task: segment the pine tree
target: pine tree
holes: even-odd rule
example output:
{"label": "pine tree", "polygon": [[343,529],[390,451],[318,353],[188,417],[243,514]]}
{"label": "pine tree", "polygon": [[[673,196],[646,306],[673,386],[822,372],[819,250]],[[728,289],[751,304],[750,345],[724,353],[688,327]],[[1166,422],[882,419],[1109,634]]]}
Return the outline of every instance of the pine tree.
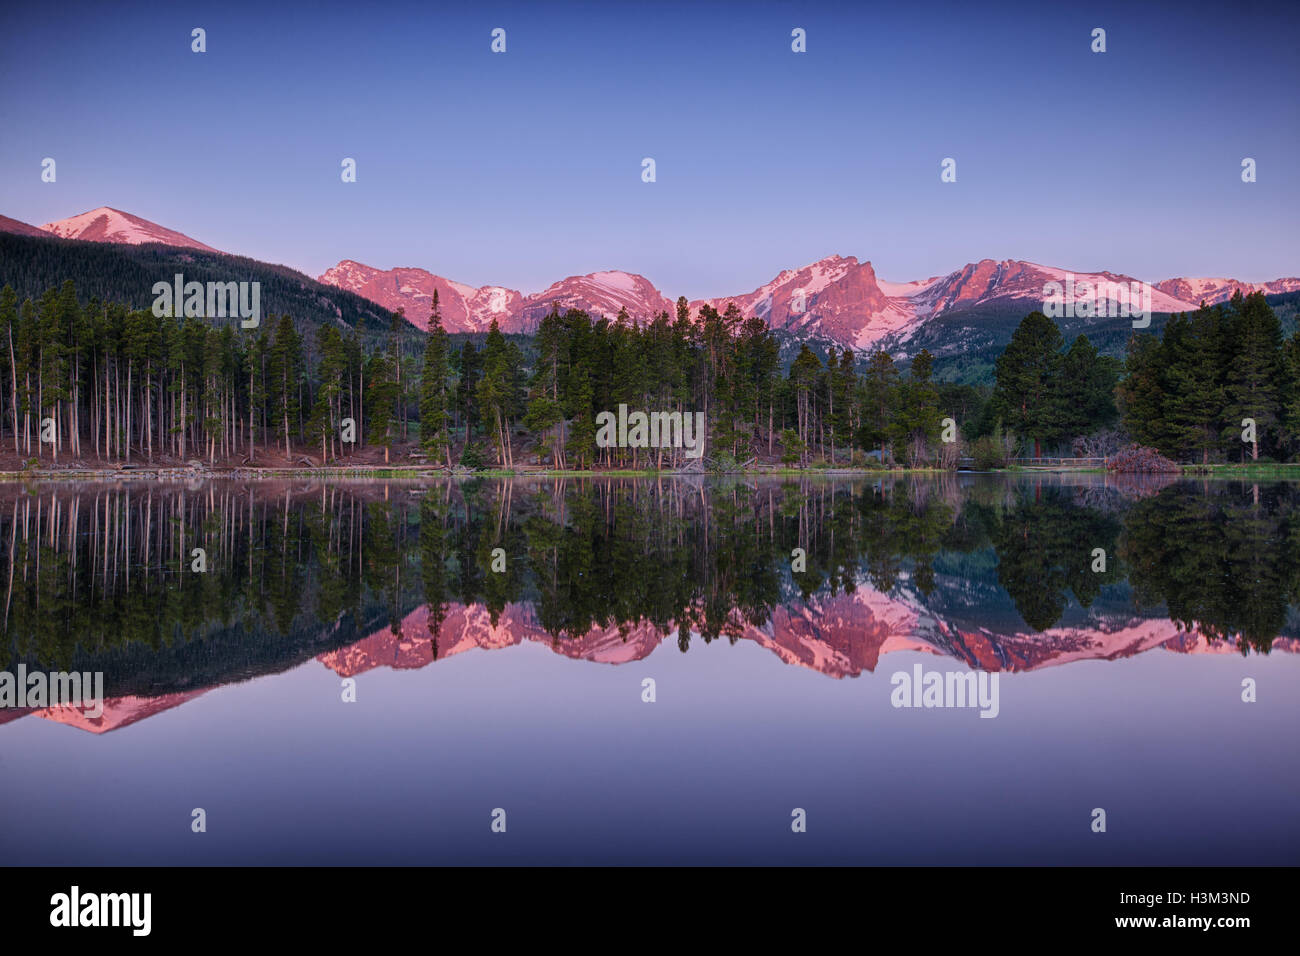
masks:
{"label": "pine tree", "polygon": [[[16,370],[20,382],[19,401],[23,424],[23,453],[31,455],[31,447],[33,411],[40,412],[37,405],[33,369],[38,351],[38,325],[35,305],[30,298],[23,302],[18,325]],[[106,408],[104,415],[106,423],[110,419]],[[39,431],[37,437],[39,443]]]}
{"label": "pine tree", "polygon": [[[1293,453],[1300,448],[1300,328],[1287,341],[1284,351],[1283,366],[1283,387],[1282,391],[1284,404],[1283,419],[1284,428],[1289,437],[1288,446]],[[1296,583],[1300,589],[1300,575]]]}
{"label": "pine tree", "polygon": [[835,448],[837,443],[851,441],[856,426],[857,412],[856,404],[857,390],[857,378],[855,370],[855,357],[851,349],[845,348],[836,363],[829,360],[834,354],[834,348],[828,358],[828,373],[827,392],[828,402],[827,417],[828,431],[831,437],[831,462],[835,464]]}
{"label": "pine tree", "polygon": [[1261,437],[1271,449],[1278,443],[1275,437],[1284,414],[1282,337],[1280,324],[1261,291],[1244,298],[1238,290],[1231,303],[1235,316],[1230,337],[1235,345],[1235,355],[1228,370],[1225,390],[1228,440],[1239,437],[1244,418],[1255,421],[1257,440],[1251,444],[1251,460],[1258,460]]}
{"label": "pine tree", "polygon": [[1225,317],[1221,307],[1201,308],[1190,317],[1178,316],[1168,322],[1164,331],[1163,348],[1165,367],[1166,398],[1162,409],[1163,419],[1168,427],[1172,454],[1176,457],[1199,457],[1204,464],[1222,448],[1221,430],[1224,418],[1225,398],[1221,375],[1220,355]]}
{"label": "pine tree", "polygon": [[[37,350],[37,407],[39,411],[38,433],[40,437],[38,454],[46,450],[47,421],[52,423],[54,435],[49,450],[57,462],[61,436],[59,428],[63,401],[67,398],[65,386],[65,346],[61,327],[65,312],[62,294],[50,288],[41,298],[38,305]],[[65,283],[63,288],[65,293],[71,283]],[[128,397],[131,392],[128,382]]]}
{"label": "pine tree", "polygon": [[1034,457],[1040,457],[1042,443],[1057,441],[1062,436],[1065,417],[1059,386],[1063,340],[1060,330],[1053,321],[1042,313],[1035,311],[1025,317],[1014,332],[1009,343],[996,362],[994,391],[992,398],[994,414],[1014,431],[1032,438],[1034,442]]}
{"label": "pine tree", "polygon": [[536,339],[537,361],[536,368],[530,387],[530,396],[524,423],[528,430],[543,436],[539,446],[539,457],[550,454],[553,467],[564,468],[564,415],[560,397],[560,377],[567,360],[564,322],[554,308],[539,324]]}
{"label": "pine tree", "polygon": [[382,353],[377,353],[371,357],[366,373],[367,389],[366,401],[369,412],[369,424],[368,441],[383,448],[385,464],[390,461],[390,451],[396,431],[394,417],[396,413],[398,390],[395,373],[390,357]]}
{"label": "pine tree", "polygon": [[284,444],[286,458],[292,459],[291,439],[293,426],[300,414],[299,381],[301,370],[301,342],[290,317],[286,314],[280,316],[270,353],[270,377],[277,422]]}
{"label": "pine tree", "polygon": [[742,325],[739,341],[740,357],[745,385],[744,402],[752,407],[753,436],[757,437],[765,433],[769,455],[772,450],[780,349],[779,344],[763,319],[752,317]]}
{"label": "pine tree", "polygon": [[1121,410],[1123,428],[1138,444],[1156,449],[1167,455],[1176,454],[1164,415],[1166,392],[1164,384],[1165,352],[1163,342],[1152,334],[1134,332],[1127,343],[1123,377],[1116,390]]}
{"label": "pine tree", "polygon": [[807,462],[808,448],[812,443],[816,426],[815,419],[817,412],[815,403],[817,386],[823,371],[822,364],[815,354],[804,343],[792,364],[789,375],[796,403],[796,433],[801,444],[801,465]]}
{"label": "pine tree", "polygon": [[477,387],[477,399],[491,426],[500,464],[507,468],[512,466],[511,420],[517,410],[521,358],[517,346],[507,342],[495,318],[491,322],[483,354],[483,376]]}
{"label": "pine tree", "polygon": [[317,374],[318,386],[307,426],[307,436],[313,443],[320,442],[322,463],[328,462],[332,457],[341,417],[338,413],[342,394],[346,360],[343,338],[332,326],[321,326],[317,332],[317,349],[321,357]]}
{"label": "pine tree", "polygon": [[207,443],[209,463],[215,463],[217,438],[221,428],[220,410],[222,401],[221,386],[221,357],[215,331],[209,327],[202,326],[201,369],[201,434]]}
{"label": "pine tree", "polygon": [[898,410],[891,424],[893,444],[905,449],[911,466],[918,467],[929,459],[930,448],[936,444],[940,436],[941,416],[938,403],[938,391],[932,380],[933,357],[925,348],[913,358],[908,377],[898,388]]}
{"label": "pine tree", "polygon": [[470,442],[473,431],[481,421],[477,395],[478,384],[482,371],[482,357],[472,340],[466,340],[460,353],[459,364],[460,373],[456,389],[458,414],[462,415],[466,446]]}
{"label": "pine tree", "polygon": [[892,422],[893,410],[896,404],[899,374],[892,356],[878,349],[869,357],[867,369],[860,386],[861,425],[858,430],[857,443],[866,451],[881,449],[882,458],[892,463],[893,457],[890,437],[893,433]]}
{"label": "pine tree", "polygon": [[20,454],[18,417],[19,411],[19,400],[18,381],[19,367],[14,344],[15,328],[18,322],[17,296],[12,286],[7,283],[0,292],[0,323],[3,327],[5,338],[4,345],[8,350],[4,353],[10,381],[10,410],[15,454]]}
{"label": "pine tree", "polygon": [[577,364],[570,377],[569,401],[574,410],[572,427],[569,442],[569,449],[574,457],[574,464],[579,468],[589,468],[594,465],[597,455],[595,413],[593,406],[594,391],[587,364]]}
{"label": "pine tree", "polygon": [[449,363],[449,347],[440,312],[437,290],[435,288],[432,313],[430,317],[422,370],[419,411],[421,445],[433,460],[444,459],[451,468],[450,438],[448,429]]}
{"label": "pine tree", "polygon": [[1067,439],[1090,434],[1114,424],[1118,417],[1114,396],[1119,366],[1115,360],[1099,354],[1085,335],[1080,334],[1064,356],[1061,363],[1061,379],[1056,385],[1061,394],[1061,437]]}

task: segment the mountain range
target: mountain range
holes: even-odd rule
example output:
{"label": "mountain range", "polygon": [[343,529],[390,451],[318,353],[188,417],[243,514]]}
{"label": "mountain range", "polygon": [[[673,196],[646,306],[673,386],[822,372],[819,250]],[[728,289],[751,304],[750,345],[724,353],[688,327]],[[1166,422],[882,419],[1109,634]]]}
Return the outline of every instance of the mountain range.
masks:
{"label": "mountain range", "polygon": [[[880,280],[870,262],[836,255],[797,269],[786,270],[751,292],[690,301],[692,315],[706,305],[723,312],[733,301],[744,316],[759,316],[774,330],[797,338],[814,337],[859,350],[882,347],[906,351],[906,344],[927,322],[941,317],[1004,307],[1024,313],[1042,307],[1045,285],[1074,276],[1076,282],[1129,284],[1140,281],[1126,274],[1076,272],[1019,260],[980,260],[946,275],[902,283]],[[576,308],[613,319],[624,308],[630,319],[645,323],[662,311],[674,316],[675,304],[644,276],[620,271],[604,271],[562,279],[542,291],[528,295],[499,286],[473,287],[412,267],[383,270],[347,259],[320,275],[320,282],[346,289],[391,310],[403,309],[409,321],[426,328],[434,290],[438,292],[444,327],[453,332],[484,332],[494,318],[504,332],[530,333],[551,308]],[[1154,283],[1151,294],[1153,313],[1194,311],[1202,301],[1212,304],[1230,299],[1236,291],[1275,294],[1300,292],[1300,278],[1285,278],[1266,283],[1250,283],[1228,278],[1179,278]]]}
{"label": "mountain range", "polygon": [[[878,277],[871,262],[834,255],[796,269],[786,269],[753,291],[691,301],[692,316],[705,304],[723,312],[733,301],[745,317],[758,316],[776,333],[793,340],[811,340],[861,350],[880,348],[905,355],[924,347],[976,349],[1006,338],[1005,321],[994,335],[980,335],[980,315],[1019,316],[1042,307],[1047,283],[1077,282],[1131,284],[1140,280],[1123,273],[1077,271],[1015,259],[985,259],[964,265],[950,273],[907,282],[890,282]],[[675,303],[643,275],[615,270],[566,277],[530,295],[504,286],[471,286],[416,267],[381,269],[346,258],[317,278],[320,283],[349,291],[393,313],[401,308],[414,326],[426,329],[435,290],[438,294],[444,327],[450,332],[483,333],[494,319],[505,333],[530,333],[550,310],[575,308],[614,319],[623,309],[632,321],[646,322],[662,311],[674,316]],[[87,241],[137,245],[149,243],[214,252],[218,251],[182,233],[119,210],[103,207],[38,227],[0,216],[0,231]],[[1175,277],[1151,284],[1151,312],[1174,313],[1224,301],[1238,292],[1300,293],[1300,278],[1289,277],[1259,284],[1215,277]]]}

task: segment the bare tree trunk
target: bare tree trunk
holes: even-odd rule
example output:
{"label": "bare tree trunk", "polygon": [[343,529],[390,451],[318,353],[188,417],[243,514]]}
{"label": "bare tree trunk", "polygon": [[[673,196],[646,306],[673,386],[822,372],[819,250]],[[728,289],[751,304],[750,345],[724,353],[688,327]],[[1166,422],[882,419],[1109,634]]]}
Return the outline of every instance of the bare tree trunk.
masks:
{"label": "bare tree trunk", "polygon": [[[14,432],[15,455],[20,454],[18,428],[18,394],[16,377],[17,369],[13,339],[12,324],[7,331],[10,357],[11,379],[11,395],[12,417]],[[11,588],[12,586],[12,560],[11,562]]]}
{"label": "bare tree trunk", "polygon": [[132,364],[128,358],[127,394],[126,405],[126,461],[130,462],[131,448],[131,388]]}

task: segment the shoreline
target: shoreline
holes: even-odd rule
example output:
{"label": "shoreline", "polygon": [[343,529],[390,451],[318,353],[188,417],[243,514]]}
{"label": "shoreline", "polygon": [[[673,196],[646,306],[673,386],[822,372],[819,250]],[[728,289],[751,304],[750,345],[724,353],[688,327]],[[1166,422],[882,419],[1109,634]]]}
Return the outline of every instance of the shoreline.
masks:
{"label": "shoreline", "polygon": [[[452,479],[465,482],[477,478],[672,478],[850,477],[859,478],[922,475],[991,475],[1024,476],[1038,474],[1126,474],[1140,476],[1147,473],[1115,473],[1093,466],[1017,466],[983,471],[900,467],[893,468],[817,467],[800,469],[784,468],[756,468],[724,472],[629,469],[592,470],[527,468],[523,469],[448,469],[418,465],[357,465],[259,468],[244,466],[206,468],[137,466],[125,469],[68,467],[0,471],[0,484],[23,484],[45,481],[120,481],[162,483],[166,482],[222,480],[277,481],[300,478],[325,479]],[[1183,465],[1178,475],[1168,474],[1179,479],[1220,479],[1243,478],[1300,479],[1300,463],[1286,464],[1247,464]]]}

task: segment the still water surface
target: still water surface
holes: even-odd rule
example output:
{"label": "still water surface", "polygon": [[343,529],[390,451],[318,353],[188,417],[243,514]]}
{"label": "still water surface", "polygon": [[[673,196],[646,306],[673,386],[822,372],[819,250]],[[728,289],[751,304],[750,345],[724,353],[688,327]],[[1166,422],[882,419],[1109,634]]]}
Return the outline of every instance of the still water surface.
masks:
{"label": "still water surface", "polygon": [[[0,709],[0,859],[10,864],[475,863],[1295,864],[1300,861],[1300,693],[1300,486],[1229,482],[1117,485],[1097,476],[725,482],[662,479],[157,485],[8,486],[0,490],[0,587],[5,588],[0,669],[103,671],[107,701],[99,718],[68,708]],[[894,706],[917,672],[985,673],[997,692],[995,708]],[[193,809],[206,811],[207,832],[191,832]],[[1106,833],[1092,831],[1094,808],[1106,810]],[[807,832],[791,832],[794,809],[805,811]],[[204,549],[206,572],[191,571],[194,548]],[[495,809],[505,810],[506,833],[491,831]],[[1242,701],[1244,680],[1254,681],[1256,702]]]}

